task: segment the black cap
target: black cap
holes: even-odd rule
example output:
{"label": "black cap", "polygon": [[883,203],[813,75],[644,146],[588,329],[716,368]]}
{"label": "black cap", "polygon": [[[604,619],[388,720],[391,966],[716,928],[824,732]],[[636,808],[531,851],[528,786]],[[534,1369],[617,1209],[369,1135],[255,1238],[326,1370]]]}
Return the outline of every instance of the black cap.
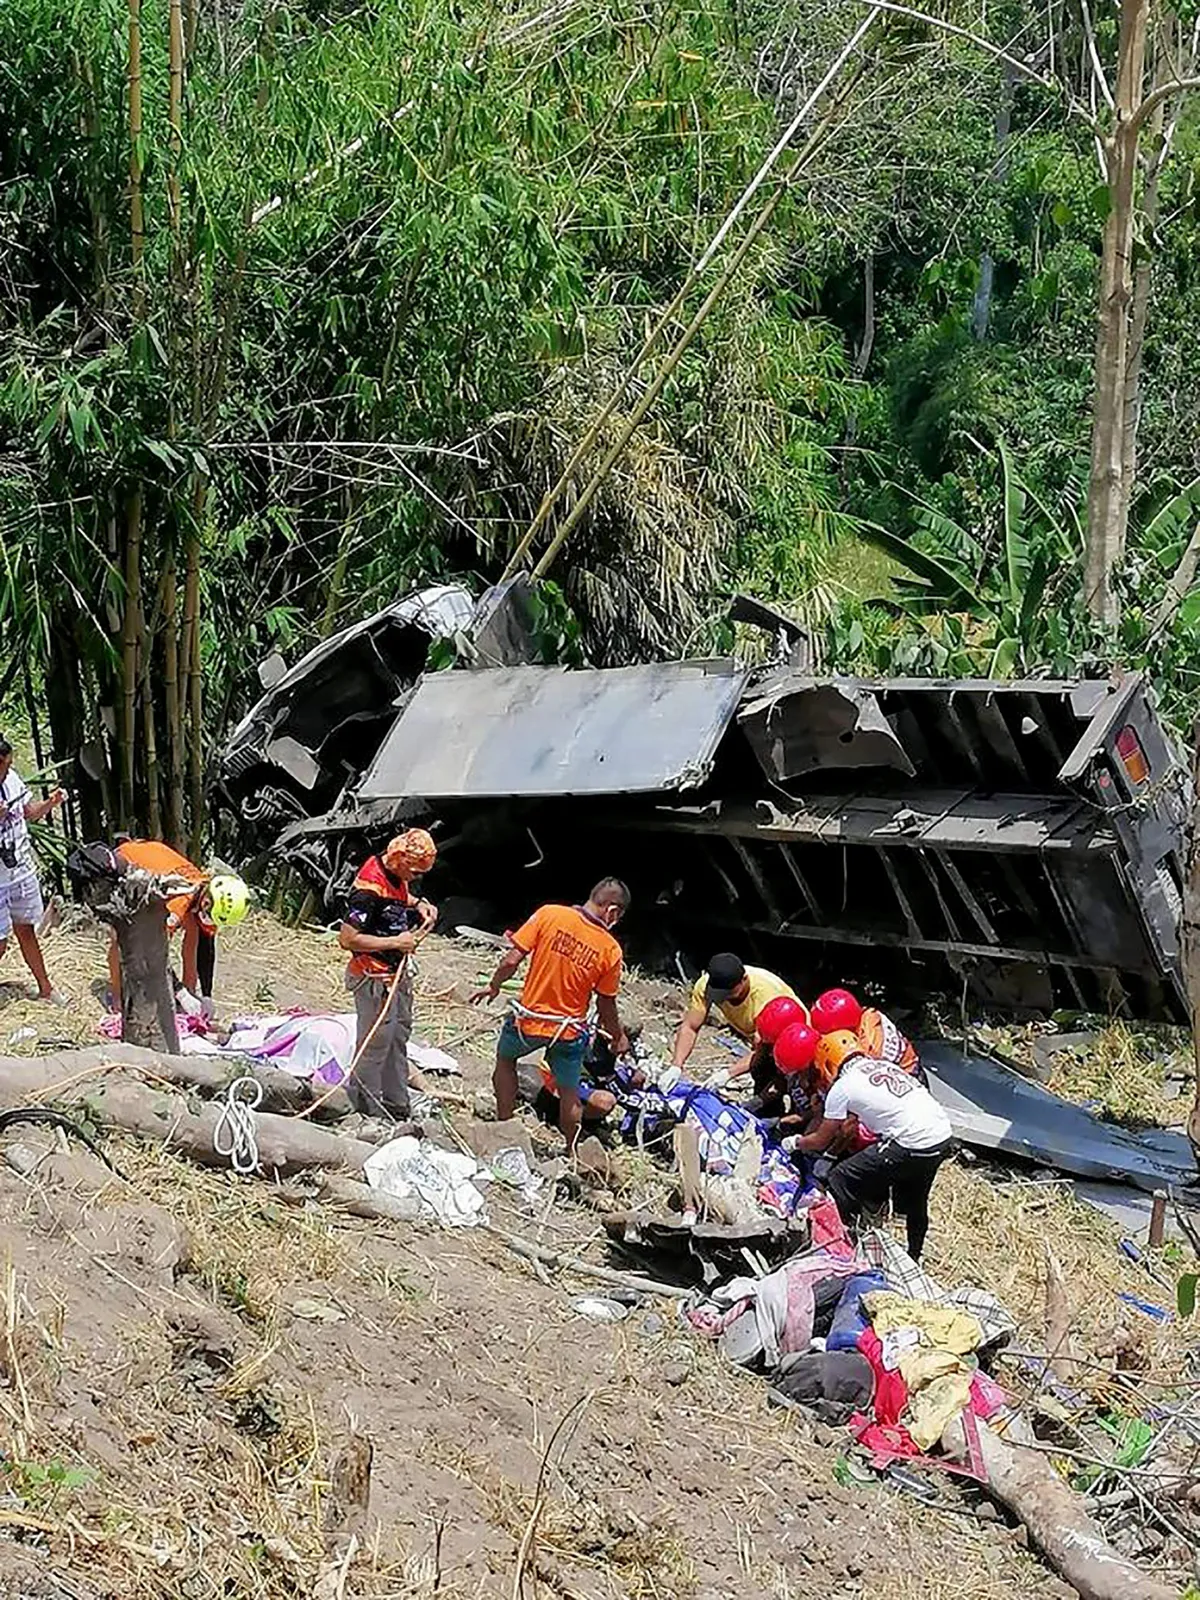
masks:
{"label": "black cap", "polygon": [[726,999],[745,977],[745,967],[743,961],[736,954],[725,952],[714,955],[708,964],[707,973],[706,999],[709,1003],[718,1004]]}

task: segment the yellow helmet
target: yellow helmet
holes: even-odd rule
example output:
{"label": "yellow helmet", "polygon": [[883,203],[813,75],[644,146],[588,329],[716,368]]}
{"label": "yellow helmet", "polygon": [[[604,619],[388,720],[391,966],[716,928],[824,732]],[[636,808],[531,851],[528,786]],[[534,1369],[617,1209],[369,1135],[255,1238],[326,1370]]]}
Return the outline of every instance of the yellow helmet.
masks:
{"label": "yellow helmet", "polygon": [[230,874],[219,874],[210,880],[209,891],[211,906],[209,914],[212,922],[217,928],[229,928],[237,926],[245,917],[249,906],[249,892],[246,884],[240,877]]}

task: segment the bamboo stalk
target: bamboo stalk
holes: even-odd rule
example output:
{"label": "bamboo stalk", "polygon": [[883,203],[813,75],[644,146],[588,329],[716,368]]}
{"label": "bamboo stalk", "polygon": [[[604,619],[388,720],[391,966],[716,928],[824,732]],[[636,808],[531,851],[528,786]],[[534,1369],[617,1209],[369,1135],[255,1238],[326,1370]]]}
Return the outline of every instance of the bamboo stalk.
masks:
{"label": "bamboo stalk", "polygon": [[141,322],[145,316],[145,282],[144,273],[145,229],[142,182],[143,166],[141,147],[143,128],[141,28],[141,0],[128,0],[128,77],[131,256],[133,271],[132,309],[135,322]]}
{"label": "bamboo stalk", "polygon": [[883,9],[877,3],[850,37],[835,60],[774,145],[698,260],[692,265],[672,299],[653,326],[618,385],[589,426],[554,485],[546,493],[534,517],[506,566],[500,582],[513,578],[581,461],[584,459],[642,367],[725,242],[752,198],[770,175],[800,127],[841,72]]}
{"label": "bamboo stalk", "polygon": [[634,407],[616,440],[606,453],[532,572],[535,580],[545,576],[564,543],[590,506],[616,460],[622,453],[725,290],[737,275],[750,250],[768,225],[779,203],[791,184],[828,136],[834,118],[850,85],[830,106],[743,238],[730,260],[675,344],[668,352],[659,370]]}
{"label": "bamboo stalk", "polygon": [[200,638],[200,581],[201,527],[207,500],[207,479],[198,475],[195,481],[192,508],[193,524],[186,547],[183,635],[188,728],[188,766],[190,813],[190,852],[194,860],[200,849],[204,824],[203,781],[203,730],[202,721],[203,695]]}
{"label": "bamboo stalk", "polygon": [[174,848],[183,850],[184,777],[184,743],[179,686],[178,590],[175,552],[170,548],[163,579],[163,693],[166,737],[165,836]]}
{"label": "bamboo stalk", "polygon": [[141,484],[130,488],[126,503],[124,562],[125,593],[122,626],[122,712],[120,726],[120,805],[122,826],[127,829],[133,828],[136,736],[137,658],[140,629],[141,575],[141,555],[143,500]]}

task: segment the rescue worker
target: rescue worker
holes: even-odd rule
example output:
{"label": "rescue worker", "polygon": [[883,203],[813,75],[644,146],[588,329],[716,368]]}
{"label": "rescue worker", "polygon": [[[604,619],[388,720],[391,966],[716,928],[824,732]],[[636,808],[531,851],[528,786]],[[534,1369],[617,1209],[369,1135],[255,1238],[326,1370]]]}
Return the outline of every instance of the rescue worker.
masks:
{"label": "rescue worker", "polygon": [[[788,996],[778,996],[768,1002],[756,1019],[749,1071],[754,1088],[753,1096],[743,1107],[761,1119],[771,1121],[786,1116],[792,1109],[790,1089],[796,1073],[810,1065],[819,1036],[807,1027],[807,1016],[802,1004]],[[807,1059],[801,1059],[802,1052],[796,1049],[799,1028],[813,1035]],[[787,1049],[781,1059],[778,1046],[785,1033],[789,1036]]]}
{"label": "rescue worker", "polygon": [[[695,1046],[701,1029],[709,1019],[713,1007],[718,1010],[724,1023],[749,1044],[754,1041],[757,1019],[770,1000],[783,996],[801,1005],[793,989],[782,979],[765,969],[747,965],[734,953],[724,952],[713,956],[705,972],[696,981],[691,992],[688,1009],[678,1029],[674,1044],[672,1063],[681,1068],[686,1064]],[[753,1052],[749,1051],[730,1067],[711,1074],[704,1085],[709,1088],[722,1088],[734,1077],[751,1070]]]}
{"label": "rescue worker", "polygon": [[[813,1157],[832,1150],[838,1140],[852,1134],[854,1122],[876,1136],[875,1141],[836,1163],[824,1181],[847,1228],[853,1228],[864,1211],[877,1209],[894,1196],[895,1208],[906,1216],[908,1254],[919,1261],[929,1227],[929,1197],[937,1171],[951,1151],[952,1131],[948,1115],[926,1087],[896,1064],[868,1056],[859,1049],[850,1049],[825,1089],[821,1122],[809,1133],[785,1137],[781,1146],[789,1152]],[[814,1074],[819,1078],[829,1070],[830,1053],[827,1049],[814,1060]]]}
{"label": "rescue worker", "polygon": [[438,851],[429,832],[414,827],[392,839],[383,851],[367,859],[355,878],[339,933],[339,946],[351,954],[344,983],[354,998],[357,1021],[354,1066],[344,1085],[353,1108],[365,1115],[406,1122],[410,1113],[408,1043],[413,1027],[414,953],[437,921],[436,907],[413,892],[412,883],[432,868]]}
{"label": "rescue worker", "polygon": [[473,1004],[495,999],[528,957],[530,963],[519,1000],[513,1003],[498,1038],[494,1077],[498,1121],[513,1118],[518,1098],[517,1061],[542,1049],[559,1099],[559,1125],[570,1153],[574,1150],[582,1120],[581,1079],[589,1044],[588,1015],[594,995],[599,1028],[607,1035],[617,1058],[628,1054],[629,1042],[616,1008],[623,958],[621,948],[612,932],[630,903],[629,889],[618,878],[601,879],[582,906],[544,905],[507,938],[511,948],[501,959],[488,986],[471,996]]}
{"label": "rescue worker", "polygon": [[[167,936],[182,933],[182,979],[178,998],[185,1008],[195,1002],[209,1020],[214,1014],[215,936],[219,929],[235,927],[246,917],[250,895],[244,880],[231,873],[210,874],[162,841],[146,839],[123,839],[114,853],[124,864],[170,879],[180,880],[180,889],[167,900]],[[113,1008],[121,1010],[121,972],[119,948],[114,934],[109,944],[108,959]]]}
{"label": "rescue worker", "polygon": [[825,1034],[846,1030],[856,1035],[865,1054],[894,1063],[907,1072],[916,1073],[922,1083],[928,1083],[915,1048],[894,1022],[883,1011],[872,1007],[864,1008],[855,996],[845,989],[837,988],[825,992],[813,1003],[812,1022],[818,1033]]}

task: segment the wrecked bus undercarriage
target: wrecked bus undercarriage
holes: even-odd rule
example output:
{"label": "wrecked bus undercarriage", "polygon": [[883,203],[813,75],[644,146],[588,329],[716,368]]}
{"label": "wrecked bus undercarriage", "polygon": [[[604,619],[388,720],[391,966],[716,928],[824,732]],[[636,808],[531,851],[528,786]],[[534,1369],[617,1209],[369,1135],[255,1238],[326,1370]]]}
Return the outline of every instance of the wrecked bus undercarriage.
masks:
{"label": "wrecked bus undercarriage", "polygon": [[[819,979],[913,983],[1018,1011],[1064,1006],[1151,1018],[1185,1016],[1178,957],[1182,837],[1189,779],[1141,678],[1003,681],[825,678],[713,659],[584,671],[524,665],[430,673],[387,700],[387,733],[359,744],[363,763],[329,811],[292,820],[273,843],[334,904],[364,853],[403,820],[437,822],[441,856],[429,889],[454,919],[509,924],[541,899],[583,892],[593,878],[611,870],[628,879],[635,897],[624,938],[633,960],[690,971],[724,944]],[[342,728],[324,735],[343,752],[352,745]],[[225,773],[226,803],[238,803]]]}

